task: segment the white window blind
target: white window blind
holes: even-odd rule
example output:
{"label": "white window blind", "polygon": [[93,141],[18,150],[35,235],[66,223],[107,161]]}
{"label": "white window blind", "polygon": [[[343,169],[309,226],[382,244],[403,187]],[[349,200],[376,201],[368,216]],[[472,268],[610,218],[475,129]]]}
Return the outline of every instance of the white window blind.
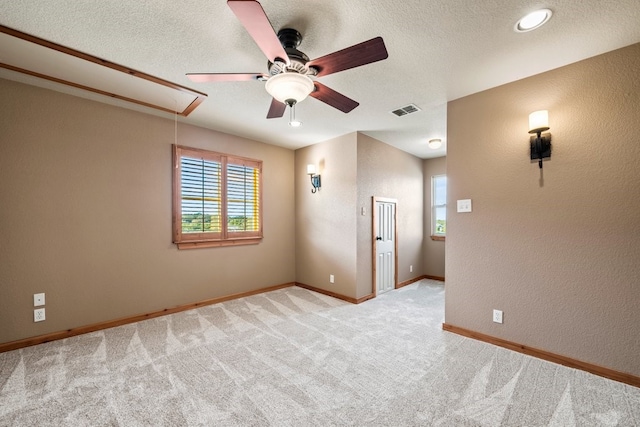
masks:
{"label": "white window blind", "polygon": [[260,187],[260,170],[254,162],[240,161],[234,158],[229,158],[227,165],[227,230],[230,235],[238,236],[244,234],[257,232],[260,228],[260,205],[259,201]]}
{"label": "white window blind", "polygon": [[262,162],[254,160],[203,150],[178,146],[174,146],[174,162],[175,166],[174,179],[174,242],[181,248],[257,243],[262,237],[261,202],[261,176]]}
{"label": "white window blind", "polygon": [[221,232],[221,162],[208,160],[200,158],[180,157],[181,169],[181,225],[183,233]]}

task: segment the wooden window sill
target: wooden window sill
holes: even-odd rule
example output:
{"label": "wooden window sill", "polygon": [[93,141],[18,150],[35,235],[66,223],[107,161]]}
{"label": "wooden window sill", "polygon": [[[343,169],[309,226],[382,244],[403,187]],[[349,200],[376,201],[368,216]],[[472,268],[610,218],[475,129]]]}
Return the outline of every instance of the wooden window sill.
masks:
{"label": "wooden window sill", "polygon": [[212,247],[234,246],[249,245],[259,244],[262,240],[261,236],[256,238],[234,239],[226,240],[212,241],[186,242],[182,242],[176,243],[179,249],[190,249]]}
{"label": "wooden window sill", "polygon": [[442,236],[432,235],[431,238],[434,241],[445,241],[445,236]]}

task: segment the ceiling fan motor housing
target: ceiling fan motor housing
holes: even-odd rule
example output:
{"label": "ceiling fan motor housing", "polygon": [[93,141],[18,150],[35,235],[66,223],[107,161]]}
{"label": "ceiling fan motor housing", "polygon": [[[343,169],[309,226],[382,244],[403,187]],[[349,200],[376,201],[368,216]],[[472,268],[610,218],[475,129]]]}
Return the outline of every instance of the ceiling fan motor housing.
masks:
{"label": "ceiling fan motor housing", "polygon": [[309,61],[309,57],[305,53],[298,50],[297,48],[300,44],[302,40],[302,36],[297,30],[289,28],[284,28],[279,31],[277,35],[285,51],[289,57],[290,63],[288,65],[280,58],[273,62],[268,63],[269,74],[273,76],[285,72],[289,72],[293,71],[301,74],[312,75],[316,75],[318,71],[313,68],[306,67],[306,63]]}
{"label": "ceiling fan motor housing", "polygon": [[284,28],[278,31],[277,36],[280,42],[285,49],[289,48],[293,48],[293,49],[297,48],[300,44],[302,40],[302,35],[297,30],[290,28]]}

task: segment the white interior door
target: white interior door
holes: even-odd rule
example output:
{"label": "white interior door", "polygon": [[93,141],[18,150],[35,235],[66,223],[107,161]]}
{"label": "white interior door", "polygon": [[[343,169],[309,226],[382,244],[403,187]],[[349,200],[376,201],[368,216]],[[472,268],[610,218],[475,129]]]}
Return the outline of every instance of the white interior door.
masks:
{"label": "white interior door", "polygon": [[395,219],[396,209],[396,203],[392,201],[378,199],[374,199],[376,217],[374,225],[375,259],[375,284],[376,294],[380,294],[386,292],[395,288],[396,241],[396,223]]}

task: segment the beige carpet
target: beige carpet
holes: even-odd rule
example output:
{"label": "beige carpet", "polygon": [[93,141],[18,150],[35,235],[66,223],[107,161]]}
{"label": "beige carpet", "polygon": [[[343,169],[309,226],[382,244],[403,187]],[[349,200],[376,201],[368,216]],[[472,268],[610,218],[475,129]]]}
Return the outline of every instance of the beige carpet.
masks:
{"label": "beige carpet", "polygon": [[439,282],[424,280],[356,306],[296,287],[271,292],[20,350],[0,354],[0,426],[349,426],[640,426],[640,389],[441,331],[444,288]]}

